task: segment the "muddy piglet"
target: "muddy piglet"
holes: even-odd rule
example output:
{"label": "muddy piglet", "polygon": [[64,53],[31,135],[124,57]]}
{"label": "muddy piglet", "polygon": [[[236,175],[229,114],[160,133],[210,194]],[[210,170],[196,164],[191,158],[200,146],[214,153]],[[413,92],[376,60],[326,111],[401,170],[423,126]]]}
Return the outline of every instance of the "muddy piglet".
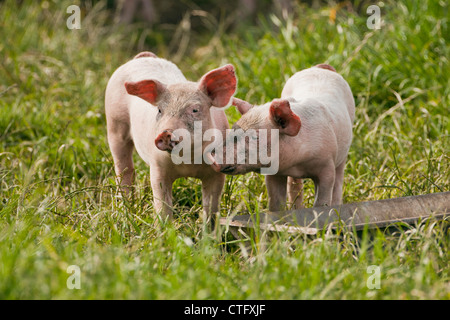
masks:
{"label": "muddy piglet", "polygon": [[140,156],[150,167],[150,177],[155,210],[163,216],[172,217],[172,184],[179,177],[194,177],[202,180],[202,191],[203,209],[205,213],[218,212],[219,202],[225,179],[224,173],[214,171],[207,163],[186,163],[176,164],[172,161],[171,152],[181,140],[174,132],[177,128],[193,132],[195,122],[200,122],[204,131],[213,128],[225,133],[229,126],[223,107],[228,105],[237,88],[234,67],[230,64],[208,72],[197,82],[188,81],[176,65],[149,52],[142,52],[133,59],[120,67],[113,73],[106,88],[105,101],[108,140],[114,162],[116,174],[124,188],[132,184],[134,177],[133,153],[134,147]]}
{"label": "muddy piglet", "polygon": [[[314,206],[333,205],[342,203],[342,194],[344,169],[352,138],[352,127],[354,119],[355,107],[354,99],[348,83],[330,65],[323,64],[295,73],[286,83],[280,98],[260,106],[254,106],[242,100],[233,97],[233,103],[243,115],[233,127],[223,145],[221,157],[213,152],[213,168],[217,171],[232,175],[245,173],[251,171],[259,172],[269,164],[261,162],[261,151],[272,153],[272,160],[276,162],[277,171],[267,174],[265,179],[269,200],[269,210],[277,211],[285,208],[287,193],[290,203],[297,208],[302,207],[302,178],[312,178],[315,186],[315,197]],[[253,153],[258,152],[257,161],[247,161]],[[237,156],[244,154],[246,159],[245,163],[239,162]],[[234,156],[232,163],[226,158],[229,151]],[[270,132],[278,129],[279,134],[274,137]],[[251,149],[251,141],[258,141]],[[238,143],[248,138],[249,143]],[[228,137],[232,132],[234,140]],[[232,147],[227,144],[235,142]]]}

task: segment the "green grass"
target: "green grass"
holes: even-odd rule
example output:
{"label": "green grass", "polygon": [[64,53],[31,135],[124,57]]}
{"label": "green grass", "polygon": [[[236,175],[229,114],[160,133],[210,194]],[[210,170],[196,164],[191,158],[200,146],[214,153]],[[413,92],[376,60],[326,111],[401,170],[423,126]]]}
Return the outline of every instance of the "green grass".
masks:
{"label": "green grass", "polygon": [[[82,13],[82,30],[67,30],[65,9],[73,2],[26,2],[20,7],[12,0],[0,3],[0,233],[0,299],[323,299],[450,299],[449,246],[448,221],[421,221],[415,225],[358,233],[343,229],[331,234],[324,229],[315,236],[257,233],[255,240],[239,243],[222,229],[215,235],[208,234],[198,216],[201,211],[201,188],[198,180],[180,179],[174,185],[176,214],[173,223],[160,222],[153,211],[147,166],[136,156],[137,177],[135,198],[126,201],[120,198],[114,180],[112,159],[107,145],[103,101],[106,84],[113,70],[142,50],[150,50],[176,62],[189,79],[197,79],[207,71],[225,63],[234,63],[239,80],[237,96],[259,104],[280,96],[283,84],[294,72],[318,63],[329,62],[348,80],[356,99],[356,118],[353,141],[346,170],[344,193],[344,202],[362,201],[449,191],[449,154],[450,56],[448,20],[448,5],[445,1],[387,2],[382,8],[383,25],[379,31],[366,29],[366,15],[339,10],[335,22],[330,20],[330,6],[315,10],[304,7],[297,8],[297,17],[283,20],[271,15],[261,18],[257,26],[237,27],[234,32],[225,32],[222,23],[210,18],[207,32],[181,31],[176,36],[196,38],[196,45],[182,52],[160,33],[134,26],[114,26],[101,3]],[[222,200],[222,216],[244,213],[258,214],[267,207],[267,196],[262,177],[255,173],[239,177],[228,177]],[[66,286],[68,265],[78,265],[81,270],[81,290],[69,290]],[[366,268],[372,264],[381,267],[380,290],[370,289],[366,285],[370,275]],[[314,185],[308,181],[305,191],[306,206],[312,206]],[[237,119],[237,112],[230,108],[227,112],[231,123]]]}

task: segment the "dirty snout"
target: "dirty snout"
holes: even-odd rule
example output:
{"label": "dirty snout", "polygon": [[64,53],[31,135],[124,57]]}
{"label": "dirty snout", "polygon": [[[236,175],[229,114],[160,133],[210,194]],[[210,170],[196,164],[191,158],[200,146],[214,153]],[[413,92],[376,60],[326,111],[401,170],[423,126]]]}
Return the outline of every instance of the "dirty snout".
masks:
{"label": "dirty snout", "polygon": [[163,132],[159,134],[155,140],[155,144],[158,149],[162,151],[166,151],[171,152],[176,145],[180,142],[178,137],[173,133],[173,130],[169,129],[167,129],[163,131]]}
{"label": "dirty snout", "polygon": [[236,167],[237,166],[224,163],[226,164],[219,164],[215,156],[215,151],[213,151],[207,154],[207,155],[211,163],[211,167],[212,167],[214,171],[219,172],[226,174],[233,174],[234,170],[235,172]]}
{"label": "dirty snout", "polygon": [[278,131],[273,129],[269,132],[265,129],[249,129],[245,131],[237,126],[229,132],[225,141],[220,147],[214,146],[213,150],[208,155],[209,163],[216,172],[220,172],[229,175],[235,175],[244,174],[250,172],[256,172],[264,174],[277,174],[279,166],[279,154]]}
{"label": "dirty snout", "polygon": [[214,144],[212,149],[207,155],[212,168],[217,172],[229,175],[236,175],[245,173],[245,168],[241,164],[245,162],[248,157],[246,154],[248,150],[245,149],[245,139],[239,142],[239,131],[238,134],[230,133],[226,138],[222,145]]}
{"label": "dirty snout", "polygon": [[236,170],[236,166],[234,165],[230,165],[224,164],[226,165],[222,165],[220,171],[222,173],[232,175],[237,173]]}

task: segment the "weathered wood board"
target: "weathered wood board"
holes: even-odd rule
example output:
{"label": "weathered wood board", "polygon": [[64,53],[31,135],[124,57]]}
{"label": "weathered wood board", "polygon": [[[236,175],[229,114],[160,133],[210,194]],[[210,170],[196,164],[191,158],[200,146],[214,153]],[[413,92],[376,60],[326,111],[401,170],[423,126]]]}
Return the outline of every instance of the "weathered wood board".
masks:
{"label": "weathered wood board", "polygon": [[338,225],[345,225],[360,230],[367,226],[369,228],[379,228],[386,227],[396,222],[413,223],[416,221],[432,216],[436,219],[442,219],[450,215],[450,192],[444,192],[430,194],[356,203],[345,204],[337,206],[308,208],[306,209],[278,212],[260,213],[258,222],[254,216],[249,215],[245,215],[223,218],[220,219],[220,224],[228,227],[235,234],[237,229],[243,229],[254,228],[257,223],[260,229],[272,231],[283,231],[293,233],[299,232],[309,234],[315,234],[318,230],[322,229],[330,224],[335,227]]}

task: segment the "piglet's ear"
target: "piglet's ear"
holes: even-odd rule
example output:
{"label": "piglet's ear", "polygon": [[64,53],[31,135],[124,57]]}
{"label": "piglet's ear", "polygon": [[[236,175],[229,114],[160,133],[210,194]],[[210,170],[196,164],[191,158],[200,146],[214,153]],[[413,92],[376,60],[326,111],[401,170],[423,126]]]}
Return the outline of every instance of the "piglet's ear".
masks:
{"label": "piglet's ear", "polygon": [[242,115],[248,112],[253,106],[253,105],[246,101],[233,97],[232,100],[232,105],[236,106],[236,107],[241,114]]}
{"label": "piglet's ear", "polygon": [[200,79],[199,84],[199,89],[206,93],[210,97],[212,101],[212,105],[216,107],[224,107],[228,105],[232,96],[235,93],[236,89],[237,80],[235,75],[235,71],[233,65],[229,64],[220,68],[212,70],[206,74]]}
{"label": "piglet's ear", "polygon": [[269,117],[276,127],[278,127],[282,133],[291,136],[297,135],[301,127],[301,120],[297,115],[292,112],[289,101],[282,99],[276,99],[271,103],[269,111]]}
{"label": "piglet's ear", "polygon": [[125,87],[128,93],[128,94],[137,96],[141,98],[154,105],[159,100],[161,96],[166,90],[166,86],[160,82],[156,80],[144,80],[136,82],[125,82]]}

